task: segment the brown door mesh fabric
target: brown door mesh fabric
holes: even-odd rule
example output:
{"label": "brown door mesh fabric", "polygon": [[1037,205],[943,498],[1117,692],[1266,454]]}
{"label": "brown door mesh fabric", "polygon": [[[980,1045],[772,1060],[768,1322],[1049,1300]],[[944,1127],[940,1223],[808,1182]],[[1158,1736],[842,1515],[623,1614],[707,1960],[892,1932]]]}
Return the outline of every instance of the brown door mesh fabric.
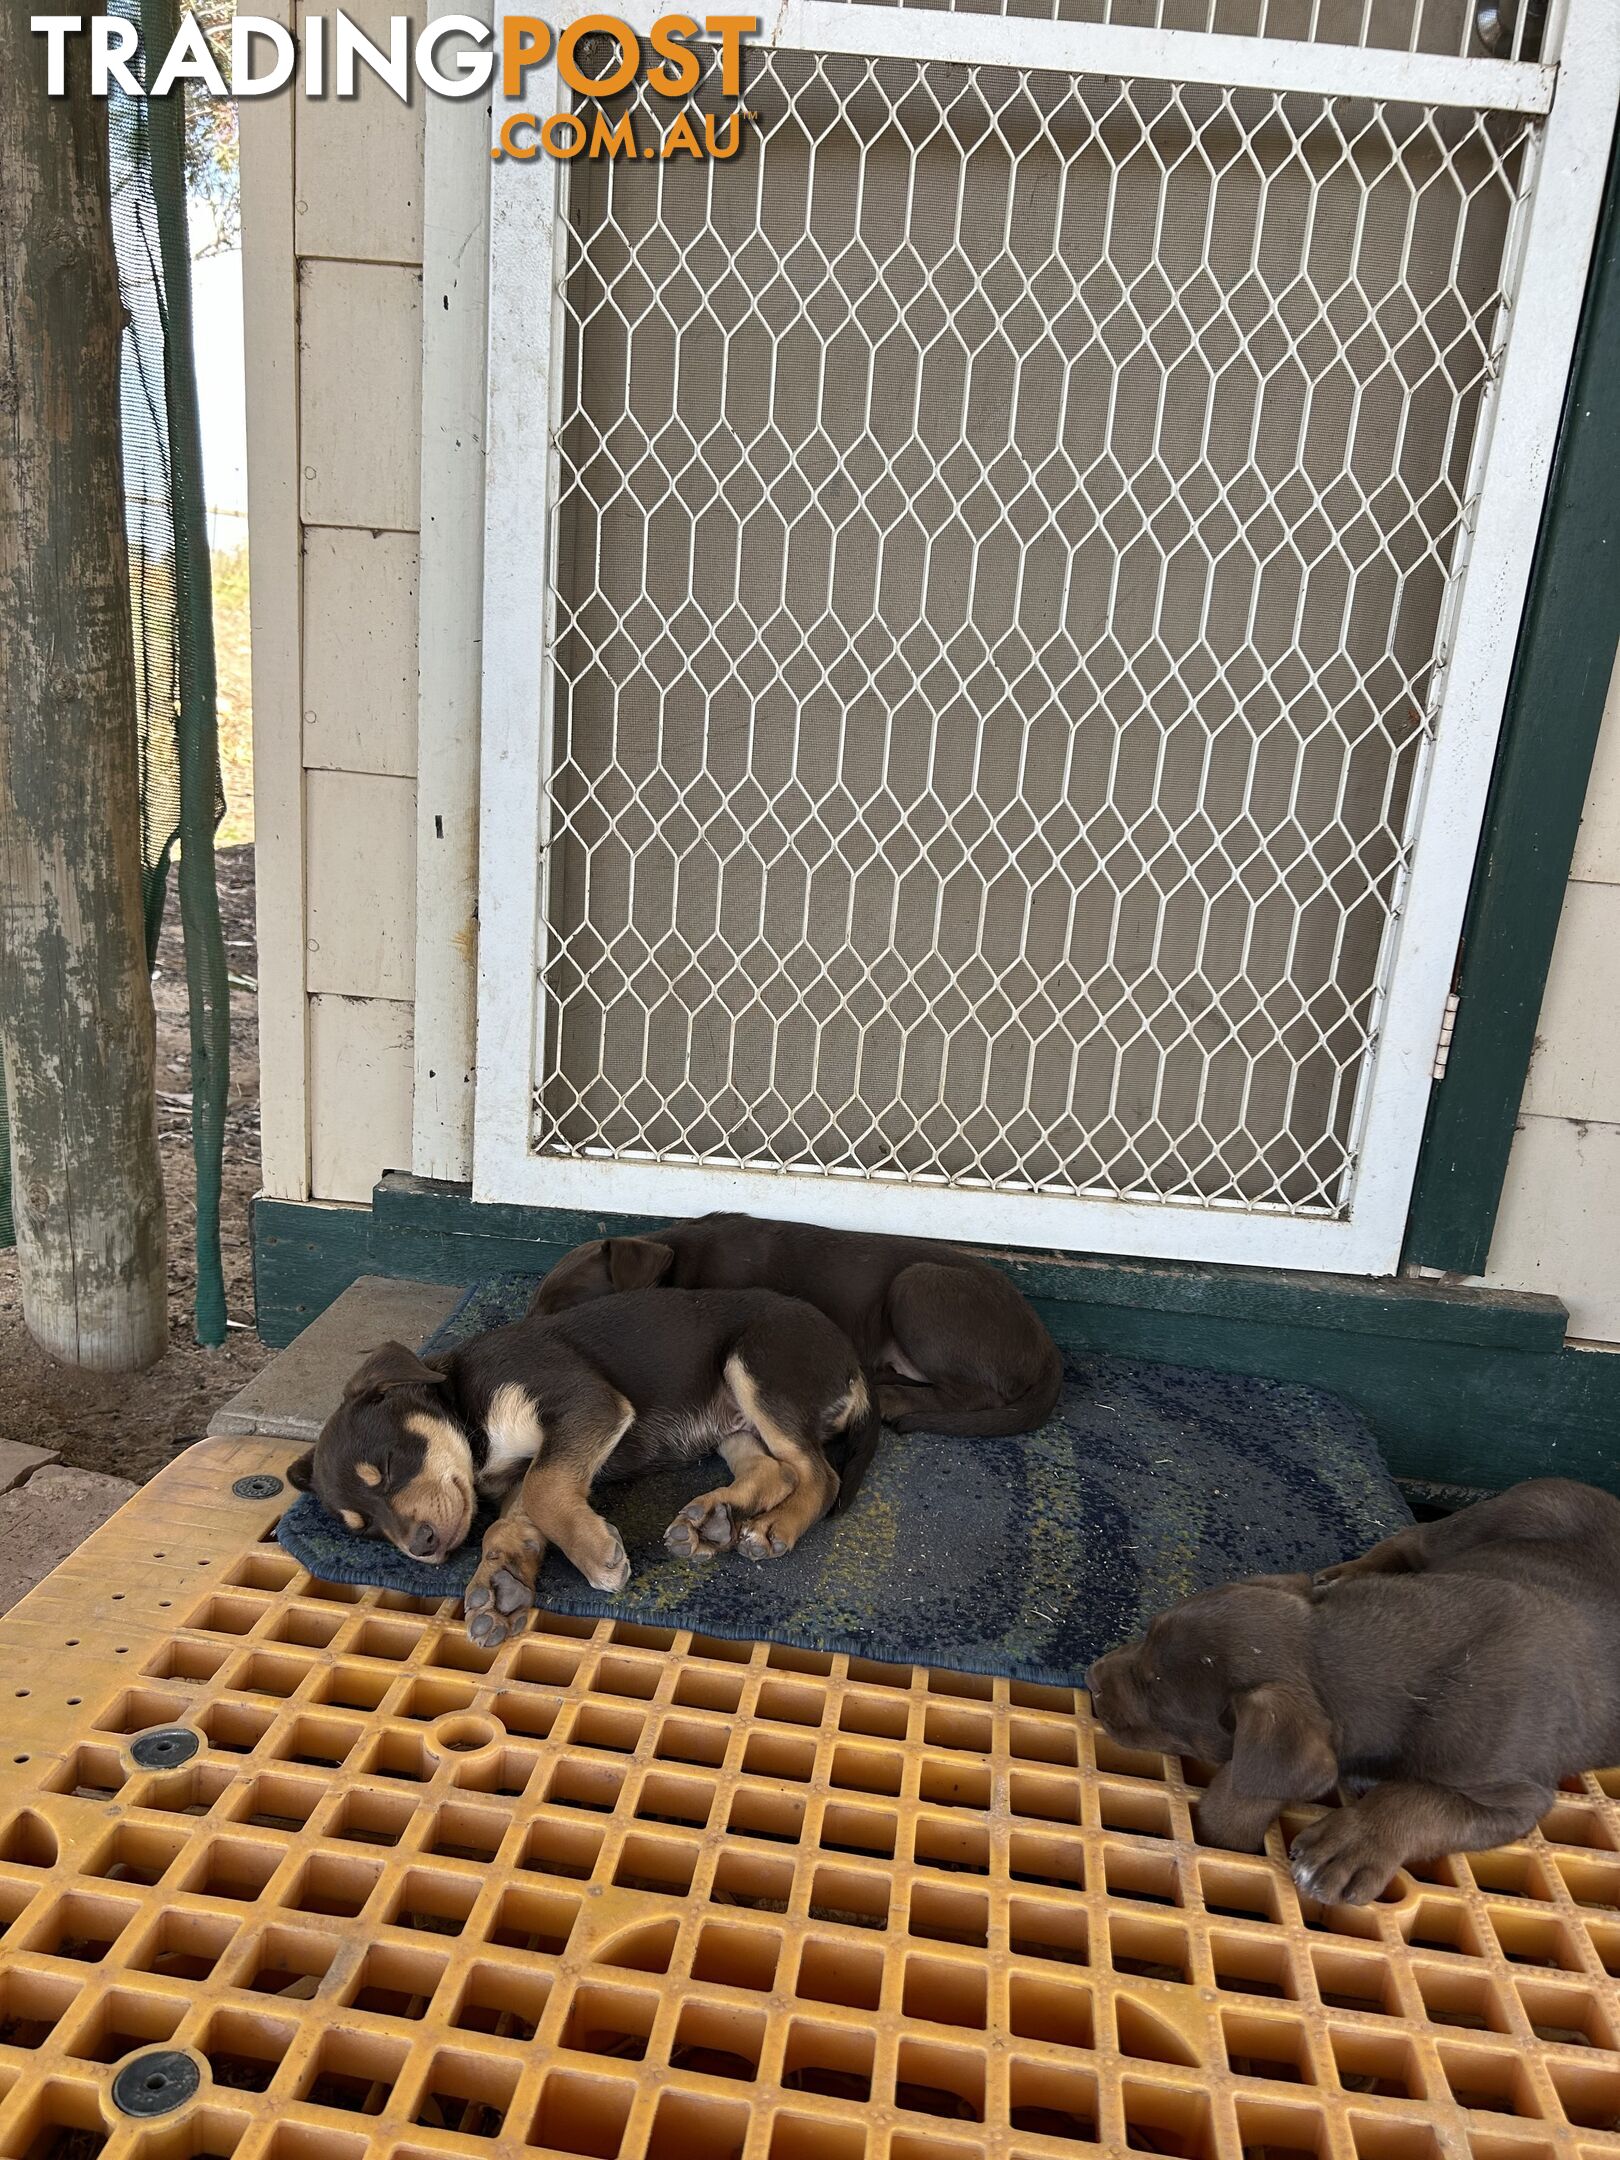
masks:
{"label": "brown door mesh fabric", "polygon": [[[1539,1833],[1510,1848],[1404,1874],[1381,1903],[1356,1911],[1301,1906],[1282,1862],[1301,1810],[1252,1858],[1201,1848],[1189,1834],[1197,1783],[1179,1763],[1110,1746],[1072,1691],[547,1615],[496,1653],[472,1647],[452,1606],[313,1582],[269,1537],[280,1500],[235,1499],[234,1479],[285,1465],[285,1443],[218,1440],[190,1450],[0,1624],[8,1730],[0,1784],[0,2156],[62,2160],[352,2160],[538,2153],[666,2160],[1063,2160],[1101,2148],[1224,2160],[1298,2153],[1334,2160],[1600,2160],[1620,2152],[1620,1774],[1575,1779]],[[199,2092],[174,2116],[133,2124],[108,2102],[116,2064],[160,2046],[195,2058]],[[181,1768],[143,1772],[129,1750],[151,1726],[183,1726],[204,1744]]]}

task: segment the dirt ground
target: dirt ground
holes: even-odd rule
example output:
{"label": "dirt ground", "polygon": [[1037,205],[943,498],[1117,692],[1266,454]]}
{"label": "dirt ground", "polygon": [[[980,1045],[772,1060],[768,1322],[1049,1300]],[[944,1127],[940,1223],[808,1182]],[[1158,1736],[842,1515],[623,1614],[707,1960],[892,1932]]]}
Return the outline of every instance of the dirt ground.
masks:
{"label": "dirt ground", "polygon": [[247,1205],[259,1182],[259,1119],[252,846],[220,849],[218,883],[230,971],[232,1055],[222,1196],[223,1267],[230,1332],[220,1349],[199,1348],[192,1333],[194,1176],[190,1148],[190,1091],[187,1001],[178,908],[171,888],[154,984],[157,1025],[159,1133],[169,1220],[169,1351],[154,1367],[138,1375],[95,1375],[59,1365],[35,1345],[24,1327],[15,1250],[0,1251],[0,1436],[56,1450],[66,1463],[143,1481],[171,1460],[176,1443],[202,1434],[215,1410],[250,1379],[271,1355],[255,1335]]}

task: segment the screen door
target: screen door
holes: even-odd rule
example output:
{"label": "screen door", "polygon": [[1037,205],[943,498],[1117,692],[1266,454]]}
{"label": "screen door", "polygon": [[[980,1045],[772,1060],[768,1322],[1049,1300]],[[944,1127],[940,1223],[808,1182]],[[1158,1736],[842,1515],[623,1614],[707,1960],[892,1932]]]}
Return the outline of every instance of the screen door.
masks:
{"label": "screen door", "polygon": [[[476,1196],[668,1215],[721,1206],[995,1242],[1376,1272],[1395,1267],[1594,224],[1620,74],[1620,10],[1584,0],[1488,52],[1459,0],[1057,0],[1054,16],[808,0],[772,15],[746,50],[741,148],[734,155],[494,165]],[[656,142],[669,108],[635,89],[607,109]],[[730,124],[712,51],[693,104]],[[553,72],[522,100],[540,114],[567,106]]]}

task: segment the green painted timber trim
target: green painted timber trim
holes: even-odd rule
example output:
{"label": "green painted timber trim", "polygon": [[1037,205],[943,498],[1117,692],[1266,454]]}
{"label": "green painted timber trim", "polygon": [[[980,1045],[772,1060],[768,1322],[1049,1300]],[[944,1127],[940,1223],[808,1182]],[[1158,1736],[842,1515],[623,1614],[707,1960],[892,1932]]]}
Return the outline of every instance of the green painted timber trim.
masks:
{"label": "green painted timber trim", "polygon": [[[1411,1279],[1379,1279],[1000,1251],[987,1254],[1033,1299],[1103,1308],[1129,1308],[1215,1321],[1227,1318],[1272,1325],[1546,1351],[1559,1348],[1568,1316],[1558,1299],[1538,1294],[1485,1291]],[[668,1218],[612,1215],[471,1202],[465,1186],[390,1173],[374,1188],[374,1253],[389,1260],[388,1273],[411,1274],[407,1259],[422,1262],[421,1280],[464,1281],[507,1269],[543,1271],[572,1246],[592,1238],[645,1232]]]}
{"label": "green painted timber trim", "polygon": [[594,1237],[631,1234],[658,1226],[670,1218],[651,1215],[607,1214],[565,1209],[539,1208],[516,1203],[481,1203],[472,1201],[467,1184],[416,1177],[404,1172],[386,1172],[373,1190],[373,1204],[380,1235],[419,1229],[456,1238],[508,1240],[532,1250],[539,1244],[564,1250]]}
{"label": "green painted timber trim", "polygon": [[[1495,1488],[1528,1476],[1560,1472],[1620,1490],[1620,1355],[1566,1347],[1564,1308],[1553,1298],[1462,1289],[1408,1278],[1386,1282],[1046,1255],[994,1254],[1026,1291],[1065,1349],[1208,1367],[1325,1387],[1355,1404],[1366,1417],[1396,1474],[1440,1484]],[[465,1187],[393,1174],[378,1184],[371,1210],[261,1201],[254,1213],[261,1335],[283,1344],[359,1274],[374,1273],[463,1285],[498,1271],[542,1273],[564,1250],[588,1237],[646,1230],[656,1219],[474,1204]]]}
{"label": "green painted timber trim", "polygon": [[1615,417],[1615,384],[1620,381],[1620,145],[1616,143],[1508,698],[1489,807],[1465,924],[1457,986],[1460,1002],[1445,1076],[1435,1091],[1409,1219],[1405,1258],[1411,1263],[1472,1275],[1485,1271],[1620,631],[1620,430]]}
{"label": "green painted timber trim", "polygon": [[372,1213],[369,1207],[275,1200],[260,1195],[252,1204],[250,1221],[258,1334],[265,1343],[283,1348],[358,1277],[371,1271],[370,1248]]}

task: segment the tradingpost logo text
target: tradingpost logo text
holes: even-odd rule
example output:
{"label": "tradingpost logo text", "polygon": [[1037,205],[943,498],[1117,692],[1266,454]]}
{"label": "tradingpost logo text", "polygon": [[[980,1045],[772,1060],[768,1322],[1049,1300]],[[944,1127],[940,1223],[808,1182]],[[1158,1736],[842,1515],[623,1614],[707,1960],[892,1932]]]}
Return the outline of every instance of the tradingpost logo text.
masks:
{"label": "tradingpost logo text", "polygon": [[[512,112],[502,120],[491,156],[526,161],[542,152],[554,157],[689,157],[723,159],[734,156],[741,143],[741,110],[734,102],[722,125],[715,113],[678,110],[661,130],[651,105],[638,138],[633,112],[625,108],[611,121],[601,104],[627,90],[647,63],[646,85],[656,98],[671,102],[688,98],[700,79],[702,64],[693,44],[699,33],[695,19],[674,14],[657,19],[646,34],[647,55],[637,34],[612,16],[594,15],[576,19],[556,36],[556,76],[581,102],[574,108],[542,117],[531,111]],[[502,87],[508,102],[523,95],[527,73],[547,60],[552,42],[549,26],[535,18],[508,18],[503,28]],[[757,29],[757,17],[707,16],[702,31],[719,43],[720,92],[733,102],[741,96],[741,38]]]}
{"label": "tradingpost logo text", "polygon": [[[503,111],[490,155],[497,160],[549,157],[730,158],[741,144],[742,39],[759,28],[753,16],[668,14],[654,20],[643,35],[609,14],[583,14],[556,31],[538,16],[504,15],[497,32],[471,15],[436,16],[416,31],[411,16],[389,17],[386,45],[373,39],[340,10],[302,15],[298,37],[275,18],[237,13],[217,52],[192,12],[182,13],[166,50],[139,55],[137,26],[121,15],[33,15],[29,27],[43,40],[47,94],[64,96],[70,47],[87,54],[92,94],[104,98],[115,88],[128,98],[163,97],[183,83],[207,97],[255,98],[297,86],[307,97],[351,99],[366,74],[408,102],[412,76],[434,95],[460,99],[489,91],[498,64],[502,104],[515,107],[531,92],[533,74],[543,68],[561,109]],[[722,113],[698,110],[687,103],[704,75],[703,40],[717,48],[719,91],[731,106]],[[648,94],[637,113],[622,104],[613,118],[602,108],[642,79]]]}

